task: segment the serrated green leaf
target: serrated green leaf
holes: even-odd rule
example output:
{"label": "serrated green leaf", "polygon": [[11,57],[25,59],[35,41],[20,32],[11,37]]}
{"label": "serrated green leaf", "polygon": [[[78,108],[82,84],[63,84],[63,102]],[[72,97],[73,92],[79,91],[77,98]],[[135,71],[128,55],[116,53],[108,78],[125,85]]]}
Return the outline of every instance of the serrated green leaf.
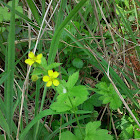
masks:
{"label": "serrated green leaf", "polygon": [[121,138],[126,139],[134,138],[133,137],[133,125],[131,124],[126,127],[123,127],[121,134],[120,133]]}
{"label": "serrated green leaf", "polygon": [[31,75],[40,75],[44,73],[44,71],[40,68],[35,68]]}
{"label": "serrated green leaf", "polygon": [[84,110],[93,110],[94,106],[98,107],[101,106],[102,102],[103,101],[99,100],[99,98],[101,95],[96,93],[92,95],[88,100],[84,102],[83,107]]}
{"label": "serrated green leaf", "polygon": [[[7,7],[2,8],[4,7],[0,7],[0,22],[5,21],[9,21],[10,19],[10,17],[11,13]],[[15,5],[15,10],[16,10],[21,13],[23,13],[23,9],[20,5],[19,7],[18,4],[19,0],[16,0]],[[11,7],[12,7],[12,1],[9,1],[7,5]],[[19,18],[16,14],[15,17],[17,20]]]}
{"label": "serrated green leaf", "polygon": [[74,134],[69,131],[65,131],[67,132],[62,132],[61,137],[60,135],[60,140],[79,140]]}
{"label": "serrated green leaf", "polygon": [[89,122],[86,126],[86,130],[85,128],[86,135],[84,140],[113,140],[113,137],[112,136],[108,134],[108,131],[104,129],[100,129],[99,126],[100,128],[101,122],[100,121],[97,121],[93,122]]}
{"label": "serrated green leaf", "polygon": [[82,68],[83,66],[83,61],[79,58],[75,58],[72,62],[73,66],[77,68]]}
{"label": "serrated green leaf", "polygon": [[41,64],[44,69],[48,68],[47,67],[47,62],[45,57],[42,57],[41,60]]}
{"label": "serrated green leaf", "polygon": [[49,70],[50,70],[60,66],[62,63],[53,63],[49,65],[44,69]]}
{"label": "serrated green leaf", "polygon": [[[74,87],[67,91],[68,92],[63,92],[63,93],[58,95],[57,100],[56,102],[52,103],[50,107],[52,110],[56,110],[58,112],[62,112],[69,111],[73,109],[84,102],[86,99],[87,101],[88,95],[89,94],[86,88],[84,87],[86,86],[74,86]],[[62,92],[62,89],[61,86],[59,90]]]}
{"label": "serrated green leaf", "polygon": [[96,89],[94,89],[96,93],[100,94],[102,96],[98,98],[100,99],[98,100],[102,100],[103,102],[103,104],[111,103],[109,105],[111,109],[115,110],[119,108],[120,107],[122,103],[119,97],[114,89],[115,88],[111,85],[113,84],[109,84],[109,87],[106,82],[101,82],[97,84],[96,85]]}
{"label": "serrated green leaf", "polygon": [[73,87],[76,83],[79,77],[79,71],[78,71],[73,74],[69,76],[68,80],[67,85],[66,85],[68,89],[73,88]]}

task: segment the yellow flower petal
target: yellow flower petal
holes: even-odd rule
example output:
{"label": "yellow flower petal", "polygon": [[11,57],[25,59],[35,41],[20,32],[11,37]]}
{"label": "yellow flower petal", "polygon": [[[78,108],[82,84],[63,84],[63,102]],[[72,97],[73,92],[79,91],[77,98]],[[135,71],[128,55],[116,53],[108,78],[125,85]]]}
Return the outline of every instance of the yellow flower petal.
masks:
{"label": "yellow flower petal", "polygon": [[48,87],[50,87],[52,85],[52,81],[48,81],[46,85]]}
{"label": "yellow flower petal", "polygon": [[57,78],[59,75],[59,74],[56,70],[53,74],[53,78]]}
{"label": "yellow flower petal", "polygon": [[42,56],[42,54],[38,54],[36,58],[41,60]]}
{"label": "yellow flower petal", "polygon": [[50,79],[50,77],[48,76],[43,76],[43,80],[44,82],[48,82]]}
{"label": "yellow flower petal", "polygon": [[32,52],[31,51],[28,55],[28,57],[30,57],[32,59],[36,58],[35,57],[34,53]]}
{"label": "yellow flower petal", "polygon": [[25,62],[27,64],[31,66],[34,62],[34,61],[30,59],[26,59]]}
{"label": "yellow flower petal", "polygon": [[34,61],[40,64],[41,63],[41,59],[37,59],[39,60],[36,60]]}
{"label": "yellow flower petal", "polygon": [[59,85],[59,81],[55,79],[54,81],[53,79],[53,84],[54,86],[58,86]]}
{"label": "yellow flower petal", "polygon": [[51,78],[53,75],[53,70],[48,70],[48,74]]}

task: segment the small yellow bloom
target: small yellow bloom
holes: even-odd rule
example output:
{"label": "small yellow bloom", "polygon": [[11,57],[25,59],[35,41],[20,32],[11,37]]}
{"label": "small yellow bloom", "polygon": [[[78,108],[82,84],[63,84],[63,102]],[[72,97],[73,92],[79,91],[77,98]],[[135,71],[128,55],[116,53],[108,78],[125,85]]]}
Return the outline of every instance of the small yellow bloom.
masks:
{"label": "small yellow bloom", "polygon": [[59,81],[56,79],[59,75],[59,73],[57,71],[53,72],[53,70],[48,70],[48,76],[43,76],[43,81],[48,83],[45,85],[48,87],[52,86],[52,83],[54,86],[58,86],[59,85]]}
{"label": "small yellow bloom", "polygon": [[40,54],[36,56],[35,56],[33,52],[30,52],[28,55],[29,59],[26,59],[25,62],[26,64],[30,65],[30,66],[34,64],[35,62],[40,64],[41,62],[42,54]]}

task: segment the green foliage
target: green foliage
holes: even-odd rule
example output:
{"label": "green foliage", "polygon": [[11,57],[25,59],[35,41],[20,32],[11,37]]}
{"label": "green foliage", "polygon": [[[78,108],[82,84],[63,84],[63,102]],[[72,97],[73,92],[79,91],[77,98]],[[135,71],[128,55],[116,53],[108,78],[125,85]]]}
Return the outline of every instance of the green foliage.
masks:
{"label": "green foliage", "polygon": [[60,63],[53,63],[49,65],[48,65],[46,60],[45,57],[42,57],[41,60],[41,64],[33,64],[34,68],[34,69],[31,75],[43,75],[41,74],[46,75],[48,74],[48,70],[51,70],[56,68],[62,64]]}
{"label": "green foliage", "polygon": [[99,98],[99,100],[102,100],[103,102],[103,104],[111,103],[109,105],[111,109],[115,110],[119,108],[119,106],[120,108],[122,103],[119,97],[114,89],[114,86],[113,88],[112,84],[107,85],[107,83],[105,82],[101,82],[97,84],[96,85],[96,89],[94,89],[95,92],[101,95]]}
{"label": "green foliage", "polygon": [[0,125],[8,135],[10,138],[10,132],[9,127],[4,116],[3,115],[3,114],[0,109]]}
{"label": "green foliage", "polygon": [[74,87],[67,91],[65,88],[62,88],[63,92],[59,93],[58,98],[57,96],[57,101],[52,104],[51,104],[50,108],[53,110],[56,110],[58,112],[63,112],[72,110],[70,111],[75,112],[75,108],[81,104],[86,100],[87,100],[88,96],[88,92],[86,88],[83,86],[74,86]]}
{"label": "green foliage", "polygon": [[[0,22],[5,21],[10,21],[10,18],[11,12],[8,11],[10,10],[6,7],[2,8],[4,7],[0,6]],[[16,0],[15,3],[15,8],[18,12],[23,13],[23,10],[21,6],[18,6],[19,0]],[[12,7],[12,1],[10,1],[9,0],[8,5]],[[18,19],[19,18],[16,14],[15,18]]]}
{"label": "green foliage", "polygon": [[99,121],[95,121],[97,122],[89,122],[86,126],[86,130],[85,128],[86,135],[84,140],[113,140],[113,137],[110,135],[109,135],[107,130],[101,129],[99,128],[101,124],[101,122]]}
{"label": "green foliage", "polygon": [[77,68],[82,68],[83,66],[83,61],[81,59],[77,58],[75,58],[72,62],[73,66]]}
{"label": "green foliage", "polygon": [[[121,129],[121,134],[119,135],[121,140],[126,139],[136,138],[134,139],[140,138],[140,134],[139,127],[137,126],[132,118],[125,115],[126,116],[123,116],[121,120],[121,124],[119,126]],[[140,119],[138,118],[137,118],[138,120]]]}
{"label": "green foliage", "polygon": [[65,131],[67,132],[63,132],[60,137],[60,140],[67,140],[65,139],[70,140],[79,140],[74,134],[69,131]]}
{"label": "green foliage", "polygon": [[98,107],[102,105],[102,101],[98,99],[100,98],[99,97],[102,95],[98,94],[93,94],[90,98],[83,103],[83,105],[82,105],[84,110],[88,110],[93,111],[94,106]]}
{"label": "green foliage", "polygon": [[76,83],[78,80],[79,76],[79,72],[75,72],[75,73],[69,76],[68,81],[66,85],[66,86],[68,89],[73,88],[73,87]]}
{"label": "green foliage", "polygon": [[[108,134],[108,131],[104,129],[100,129],[101,122],[100,121],[96,121],[94,122],[89,122],[86,126],[84,134],[84,136],[83,138],[80,134],[80,131],[76,129],[77,130],[73,132],[75,132],[75,136],[72,132],[69,131],[63,132],[60,137],[60,140],[68,139],[69,140],[74,140],[72,139],[77,140],[84,140],[82,139],[87,140],[113,140],[113,137],[112,136]],[[84,131],[83,128],[82,131]]]}
{"label": "green foliage", "polygon": [[80,85],[78,86],[74,86],[78,79],[79,73],[80,72],[77,72],[75,73],[69,77],[68,81],[66,84],[63,80],[63,84],[61,84],[56,88],[58,89],[56,89],[59,94],[57,97],[57,101],[51,104],[50,108],[53,110],[57,110],[55,111],[60,112],[70,111],[75,112],[76,107],[83,103],[83,102],[87,100],[89,92],[88,94],[88,92],[85,86]]}

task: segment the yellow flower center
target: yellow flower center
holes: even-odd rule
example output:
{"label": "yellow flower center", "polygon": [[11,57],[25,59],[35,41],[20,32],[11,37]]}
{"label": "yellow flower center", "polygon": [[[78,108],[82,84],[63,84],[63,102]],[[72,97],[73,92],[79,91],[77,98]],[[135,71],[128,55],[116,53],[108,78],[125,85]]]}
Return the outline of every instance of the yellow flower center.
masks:
{"label": "yellow flower center", "polygon": [[45,85],[48,87],[50,87],[53,83],[54,86],[58,86],[59,85],[59,81],[56,79],[59,75],[59,73],[55,71],[54,73],[53,70],[48,70],[48,76],[43,76],[43,81],[48,83]]}

